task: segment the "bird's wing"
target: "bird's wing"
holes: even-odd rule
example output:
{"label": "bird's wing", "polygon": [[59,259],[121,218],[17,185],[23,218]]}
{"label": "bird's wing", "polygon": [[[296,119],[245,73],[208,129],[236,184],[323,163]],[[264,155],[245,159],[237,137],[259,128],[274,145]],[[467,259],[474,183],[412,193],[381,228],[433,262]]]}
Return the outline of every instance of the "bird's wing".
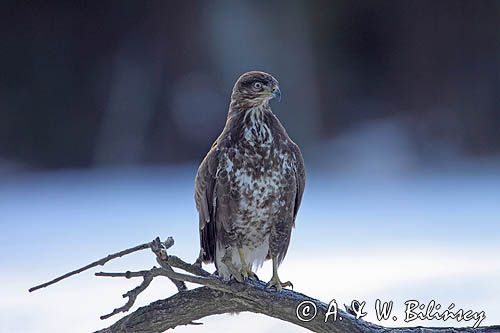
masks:
{"label": "bird's wing", "polygon": [[301,202],[305,186],[305,177],[306,179],[305,172],[304,161],[299,147],[294,142],[292,145],[292,151],[295,157],[295,170],[296,190],[294,206],[293,225],[295,225],[295,221]]}
{"label": "bird's wing", "polygon": [[204,262],[212,262],[215,260],[216,238],[216,221],[215,217],[216,213],[217,198],[215,190],[216,186],[217,171],[219,165],[220,149],[218,149],[216,141],[202,162],[198,170],[195,180],[195,200],[197,209],[199,213],[200,246],[203,251],[202,258]]}
{"label": "bird's wing", "polygon": [[280,242],[277,255],[278,265],[280,265],[286,255],[291,237],[291,233],[294,226],[296,218],[301,202],[305,185],[305,171],[303,158],[299,148],[295,143],[291,142],[290,150],[294,160],[294,165],[292,177],[292,180],[285,194],[287,198],[285,200],[290,203],[290,209],[294,208],[290,217],[290,211],[287,212],[288,218],[283,219],[283,223],[278,226],[279,232],[281,233]]}

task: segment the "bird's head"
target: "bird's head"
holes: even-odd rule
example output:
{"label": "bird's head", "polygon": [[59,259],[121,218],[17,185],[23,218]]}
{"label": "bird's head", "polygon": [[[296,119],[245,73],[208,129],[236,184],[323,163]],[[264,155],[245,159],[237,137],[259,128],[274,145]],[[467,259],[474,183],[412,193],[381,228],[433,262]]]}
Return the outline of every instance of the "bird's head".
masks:
{"label": "bird's head", "polygon": [[276,98],[281,101],[281,92],[279,88],[278,81],[271,75],[267,73],[258,71],[252,71],[242,74],[234,85],[231,97],[232,102],[235,102],[242,106],[254,107],[258,107],[264,104],[268,104],[271,99]]}

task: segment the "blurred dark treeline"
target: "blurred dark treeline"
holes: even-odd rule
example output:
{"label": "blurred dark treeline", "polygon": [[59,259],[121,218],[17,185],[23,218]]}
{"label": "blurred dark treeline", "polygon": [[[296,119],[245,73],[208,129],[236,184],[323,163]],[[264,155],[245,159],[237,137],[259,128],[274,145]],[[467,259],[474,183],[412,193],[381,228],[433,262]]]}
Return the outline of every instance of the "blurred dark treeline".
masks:
{"label": "blurred dark treeline", "polygon": [[224,125],[232,84],[242,72],[253,69],[269,71],[279,79],[284,95],[283,102],[272,106],[293,137],[311,157],[327,143],[366,123],[396,119],[398,128],[411,138],[409,146],[419,158],[432,160],[442,151],[436,147],[449,147],[471,158],[500,153],[500,1],[231,1],[2,1],[0,27],[0,163],[18,168],[49,168],[80,167],[121,164],[199,162]]}

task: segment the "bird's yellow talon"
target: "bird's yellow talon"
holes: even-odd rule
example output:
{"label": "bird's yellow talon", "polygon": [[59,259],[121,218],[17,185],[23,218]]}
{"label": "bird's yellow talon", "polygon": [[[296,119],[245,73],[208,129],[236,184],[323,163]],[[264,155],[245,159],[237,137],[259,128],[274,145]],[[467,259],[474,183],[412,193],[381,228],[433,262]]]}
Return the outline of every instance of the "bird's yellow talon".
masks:
{"label": "bird's yellow talon", "polygon": [[277,261],[276,257],[273,257],[273,275],[271,279],[265,287],[270,288],[275,287],[278,292],[280,292],[284,287],[288,287],[290,286],[293,290],[293,285],[290,281],[282,282],[281,281],[278,276],[277,271]]}
{"label": "bird's yellow talon", "polygon": [[250,278],[256,279],[257,277],[255,273],[251,270],[246,263],[246,261],[243,250],[240,248],[238,248],[238,251],[240,256],[241,268],[240,273],[244,281]]}
{"label": "bird's yellow talon", "polygon": [[246,266],[244,266],[240,271],[241,275],[243,276],[243,280],[250,278],[256,279],[256,274],[253,272]]}
{"label": "bird's yellow talon", "polygon": [[291,287],[293,290],[293,285],[290,281],[282,282],[280,280],[278,276],[276,275],[270,280],[266,286],[268,288],[270,288],[275,287],[278,292],[282,291],[282,289],[286,287]]}

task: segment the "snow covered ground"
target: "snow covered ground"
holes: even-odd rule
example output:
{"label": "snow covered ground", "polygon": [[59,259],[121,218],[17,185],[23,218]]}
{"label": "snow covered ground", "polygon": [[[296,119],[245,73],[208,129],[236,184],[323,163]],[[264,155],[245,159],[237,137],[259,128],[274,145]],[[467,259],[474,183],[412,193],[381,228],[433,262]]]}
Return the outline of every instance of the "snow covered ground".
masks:
{"label": "snow covered ground", "polygon": [[[379,322],[388,326],[422,325],[435,326],[469,326],[474,323],[448,321],[404,322],[404,301],[414,299],[424,303],[434,300],[445,308],[452,303],[465,310],[486,311],[482,325],[500,324],[500,256],[500,167],[483,165],[419,172],[396,177],[378,177],[346,172],[329,173],[311,170],[290,249],[280,271],[280,277],[294,282],[295,289],[328,302],[334,298],[341,305],[355,299],[366,302],[367,320],[375,322],[374,300],[394,301],[394,313],[399,319]],[[0,333],[88,332],[111,325],[119,316],[103,321],[98,317],[123,304],[122,294],[136,285],[138,281],[94,277],[92,270],[29,295],[28,288],[108,254],[152,239],[156,236],[174,236],[176,243],[171,251],[187,260],[194,260],[198,252],[197,218],[193,197],[194,166],[172,168],[112,169],[23,174],[0,177],[0,261],[1,273]],[[258,315],[243,313],[238,315],[223,315],[203,319],[204,326],[178,328],[178,332],[211,332],[217,329],[244,332],[300,332],[304,330],[290,324]],[[118,271],[150,268],[155,264],[153,256],[145,251],[109,263],[103,270]],[[139,299],[133,309],[172,294],[174,289],[168,280],[157,279]],[[266,263],[258,276],[265,280],[270,278],[270,264]]]}

